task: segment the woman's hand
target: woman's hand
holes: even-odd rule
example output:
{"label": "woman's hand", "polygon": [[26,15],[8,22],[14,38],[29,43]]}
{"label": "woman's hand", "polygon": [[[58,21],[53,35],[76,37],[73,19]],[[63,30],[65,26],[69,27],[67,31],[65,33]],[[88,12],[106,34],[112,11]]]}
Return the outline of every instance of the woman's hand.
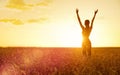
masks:
{"label": "woman's hand", "polygon": [[96,15],[98,11],[98,8],[95,12]]}
{"label": "woman's hand", "polygon": [[76,13],[80,12],[79,11],[76,7]]}

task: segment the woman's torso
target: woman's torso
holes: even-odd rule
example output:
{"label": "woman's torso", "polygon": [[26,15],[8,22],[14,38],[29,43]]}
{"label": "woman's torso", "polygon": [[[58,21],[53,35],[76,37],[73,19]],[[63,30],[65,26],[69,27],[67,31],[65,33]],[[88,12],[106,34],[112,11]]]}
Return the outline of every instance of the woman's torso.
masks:
{"label": "woman's torso", "polygon": [[83,41],[85,41],[89,40],[89,37],[91,32],[91,28],[90,27],[88,28],[84,28],[82,31]]}

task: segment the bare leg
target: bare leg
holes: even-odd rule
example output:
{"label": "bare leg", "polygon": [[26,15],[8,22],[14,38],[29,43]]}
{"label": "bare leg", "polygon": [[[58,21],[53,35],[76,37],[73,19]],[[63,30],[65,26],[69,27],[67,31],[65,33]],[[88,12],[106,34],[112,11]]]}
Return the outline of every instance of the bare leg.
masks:
{"label": "bare leg", "polygon": [[88,56],[91,56],[91,47],[89,47],[87,53],[88,51]]}
{"label": "bare leg", "polygon": [[89,40],[88,49],[87,47],[87,52],[88,56],[91,56],[91,42]]}
{"label": "bare leg", "polygon": [[86,47],[83,43],[82,48],[82,52],[83,56],[86,56]]}

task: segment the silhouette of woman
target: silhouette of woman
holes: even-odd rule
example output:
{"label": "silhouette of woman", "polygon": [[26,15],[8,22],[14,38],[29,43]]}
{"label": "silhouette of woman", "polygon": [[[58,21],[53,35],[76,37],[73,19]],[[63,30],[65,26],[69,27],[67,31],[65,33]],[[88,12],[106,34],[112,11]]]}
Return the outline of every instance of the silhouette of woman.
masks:
{"label": "silhouette of woman", "polygon": [[87,56],[85,55],[91,56],[91,42],[89,38],[91,31],[93,27],[93,23],[96,15],[98,11],[97,9],[94,13],[94,16],[91,22],[91,27],[90,24],[89,26],[90,22],[89,20],[85,20],[85,24],[84,22],[85,26],[85,28],[83,25],[80,18],[78,13],[79,11],[77,8],[76,11],[77,16],[80,26],[82,29],[82,38],[83,36],[82,43],[82,51],[83,55]]}

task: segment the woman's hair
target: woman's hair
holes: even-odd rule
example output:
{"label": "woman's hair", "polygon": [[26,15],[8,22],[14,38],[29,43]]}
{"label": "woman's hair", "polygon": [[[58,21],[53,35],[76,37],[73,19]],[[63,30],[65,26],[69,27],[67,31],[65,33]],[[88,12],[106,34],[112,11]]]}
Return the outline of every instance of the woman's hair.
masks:
{"label": "woman's hair", "polygon": [[85,20],[85,26],[88,26],[90,22],[87,18],[87,20]]}

